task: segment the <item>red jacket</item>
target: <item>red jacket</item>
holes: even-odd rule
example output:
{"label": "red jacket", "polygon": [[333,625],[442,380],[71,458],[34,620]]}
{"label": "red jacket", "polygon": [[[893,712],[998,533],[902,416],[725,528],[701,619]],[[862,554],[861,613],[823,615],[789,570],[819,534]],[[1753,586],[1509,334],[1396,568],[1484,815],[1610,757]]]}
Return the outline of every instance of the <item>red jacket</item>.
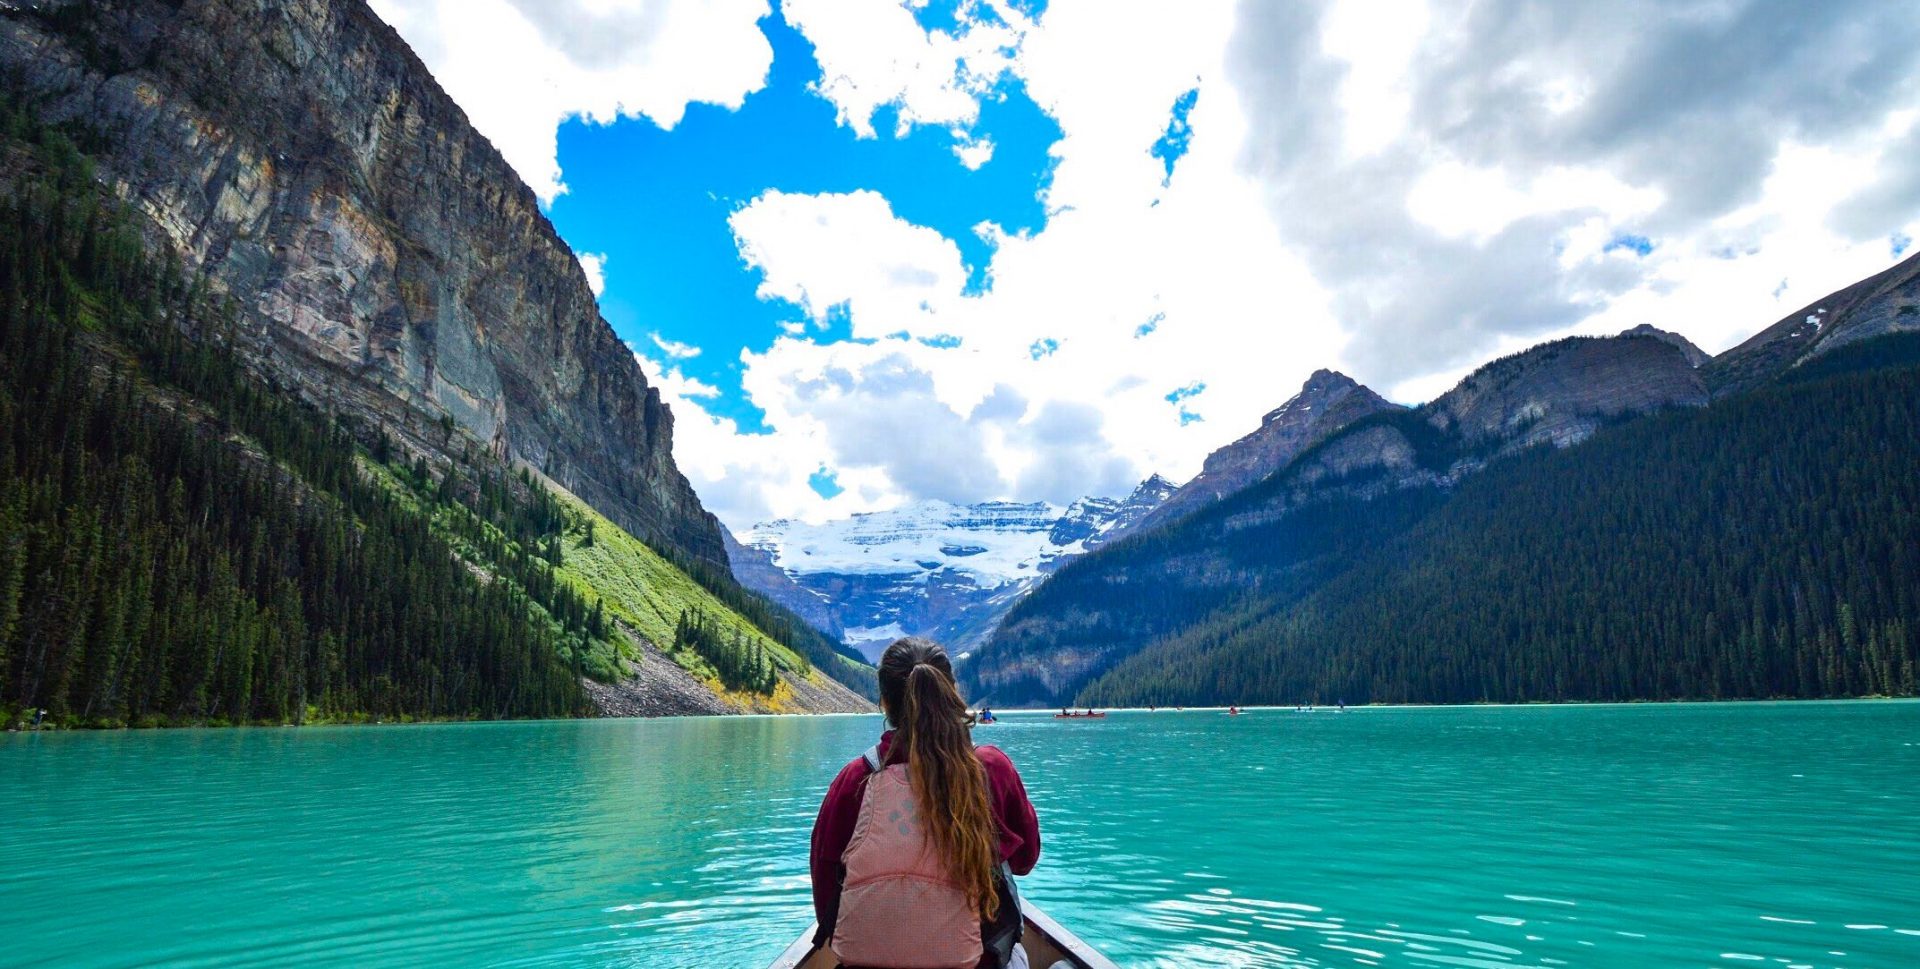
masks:
{"label": "red jacket", "polygon": [[[842,870],[841,859],[852,837],[869,772],[863,756],[857,756],[840,771],[826,792],[812,833],[810,862],[814,907],[821,927],[832,925],[837,915]],[[991,745],[974,748],[986,772],[992,809],[1000,829],[1000,854],[1016,875],[1027,875],[1037,862],[1041,847],[1037,817],[1016,768],[1004,753]],[[893,734],[890,729],[880,738],[879,753],[882,763],[888,762]],[[825,944],[823,933],[815,942]]]}

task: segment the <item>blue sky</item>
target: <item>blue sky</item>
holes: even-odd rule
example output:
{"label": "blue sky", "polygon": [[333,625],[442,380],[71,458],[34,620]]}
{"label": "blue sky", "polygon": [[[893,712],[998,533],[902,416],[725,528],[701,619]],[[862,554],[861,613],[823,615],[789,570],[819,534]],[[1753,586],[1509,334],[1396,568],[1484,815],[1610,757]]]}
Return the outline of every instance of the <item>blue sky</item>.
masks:
{"label": "blue sky", "polygon": [[1336,368],[1403,403],[1431,399],[1482,361],[1563,335],[1612,333],[1650,322],[1716,351],[1907,253],[1920,224],[1920,10],[1871,0],[1796,5],[1747,0],[1683,8],[1658,0],[1582,5],[1526,0],[779,0],[370,0],[537,194],[601,291],[601,310],[674,410],[676,459],[709,507],[737,531],[772,517],[832,518],[916,501],[1051,500],[1124,493],[1150,473],[1186,479],[1211,451],[1249,431],[1319,367]]}
{"label": "blue sky", "polygon": [[[1027,96],[1018,79],[1003,79],[981,103],[977,129],[992,132],[994,155],[978,169],[968,169],[952,151],[956,138],[949,130],[917,126],[901,137],[860,138],[836,122],[834,107],[807,88],[822,76],[810,43],[775,11],[759,22],[775,53],[766,85],[736,110],[696,103],[670,131],[645,118],[603,126],[576,118],[560,126],[558,148],[569,191],[549,207],[556,226],[574,248],[608,258],[602,311],[623,338],[645,349],[654,336],[701,352],[678,363],[682,372],[721,391],[708,405],[710,413],[737,421],[745,433],[765,432],[764,413],[742,395],[740,350],[764,351],[798,314],[790,302],[757,298],[758,274],[745,266],[726,218],[762,192],[835,193],[866,189],[884,194],[899,217],[937,231],[961,248],[974,292],[991,287],[987,272],[993,249],[972,228],[987,220],[1015,233],[1043,230],[1047,216],[1040,198],[1053,164],[1047,150],[1061,137],[1059,126]],[[955,3],[925,9],[919,19],[929,25],[951,24]],[[828,343],[852,336],[844,318],[815,339]],[[885,108],[873,119],[876,129],[892,132],[897,112]]]}

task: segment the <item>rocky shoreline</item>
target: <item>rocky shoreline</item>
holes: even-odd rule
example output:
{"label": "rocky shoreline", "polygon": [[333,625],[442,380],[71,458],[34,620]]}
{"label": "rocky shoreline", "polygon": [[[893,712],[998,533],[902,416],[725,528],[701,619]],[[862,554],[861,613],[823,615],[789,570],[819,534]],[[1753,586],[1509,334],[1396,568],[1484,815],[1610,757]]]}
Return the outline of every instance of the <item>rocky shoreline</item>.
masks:
{"label": "rocky shoreline", "polygon": [[639,660],[628,664],[629,677],[617,683],[605,683],[585,678],[581,681],[599,716],[644,718],[761,713],[871,713],[873,706],[830,680],[824,686],[790,673],[782,673],[782,682],[793,691],[799,710],[776,710],[758,702],[745,709],[718,696],[703,682],[656,649],[642,643]]}

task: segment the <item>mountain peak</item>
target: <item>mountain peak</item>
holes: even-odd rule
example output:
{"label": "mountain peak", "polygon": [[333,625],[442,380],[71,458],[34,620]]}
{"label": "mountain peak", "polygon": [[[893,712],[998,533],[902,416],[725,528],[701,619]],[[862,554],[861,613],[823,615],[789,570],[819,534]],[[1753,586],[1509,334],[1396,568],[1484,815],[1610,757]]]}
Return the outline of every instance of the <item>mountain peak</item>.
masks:
{"label": "mountain peak", "polygon": [[1644,323],[1618,334],[1622,337],[1649,337],[1663,341],[1680,349],[1690,366],[1698,368],[1712,357],[1681,334],[1657,328]]}
{"label": "mountain peak", "polygon": [[1707,402],[1706,386],[1683,347],[1655,331],[1632,331],[1615,337],[1571,337],[1538,345],[1482,366],[1423,409],[1430,423],[1470,441],[1500,441],[1507,450],[1549,441],[1560,447],[1583,439],[1608,420],[1674,406],[1697,406]]}
{"label": "mountain peak", "polygon": [[1138,525],[1149,519],[1181,487],[1156,472],[1140,483],[1127,498],[1114,504],[1108,509],[1099,529],[1085,540],[1084,549],[1090,551],[1112,542],[1129,533]]}
{"label": "mountain peak", "polygon": [[1176,490],[1179,486],[1156,471],[1138,485],[1126,500],[1126,504],[1134,504],[1144,500],[1151,500],[1156,504]]}
{"label": "mountain peak", "polygon": [[1371,395],[1372,391],[1340,372],[1322,368],[1313,372],[1303,384],[1299,392],[1280,406],[1263,417],[1262,424],[1268,424],[1288,416],[1305,417],[1318,405],[1326,404],[1357,391],[1363,391]]}
{"label": "mountain peak", "polygon": [[1309,376],[1300,391],[1279,407],[1265,415],[1259,428],[1209,455],[1200,474],[1172,494],[1139,522],[1142,529],[1166,522],[1255,483],[1288,464],[1301,453],[1357,420],[1396,406],[1344,374],[1322,368]]}

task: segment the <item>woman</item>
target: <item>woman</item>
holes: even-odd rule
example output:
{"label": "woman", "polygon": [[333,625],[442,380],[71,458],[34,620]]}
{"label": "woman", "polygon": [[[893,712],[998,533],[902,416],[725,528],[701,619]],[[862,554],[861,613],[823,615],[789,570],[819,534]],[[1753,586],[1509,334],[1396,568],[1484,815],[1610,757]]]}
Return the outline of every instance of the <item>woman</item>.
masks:
{"label": "woman", "polygon": [[848,763],[830,785],[814,827],[810,857],[814,903],[820,927],[816,943],[829,945],[844,965],[878,969],[990,969],[1004,963],[989,943],[1004,936],[995,928],[1019,924],[1019,914],[1004,872],[1026,875],[1041,852],[1037,819],[1017,771],[1004,753],[991,746],[973,747],[969,729],[972,721],[956,688],[950,661],[942,647],[923,639],[906,637],[889,646],[878,666],[882,710],[890,726],[874,749]]}

